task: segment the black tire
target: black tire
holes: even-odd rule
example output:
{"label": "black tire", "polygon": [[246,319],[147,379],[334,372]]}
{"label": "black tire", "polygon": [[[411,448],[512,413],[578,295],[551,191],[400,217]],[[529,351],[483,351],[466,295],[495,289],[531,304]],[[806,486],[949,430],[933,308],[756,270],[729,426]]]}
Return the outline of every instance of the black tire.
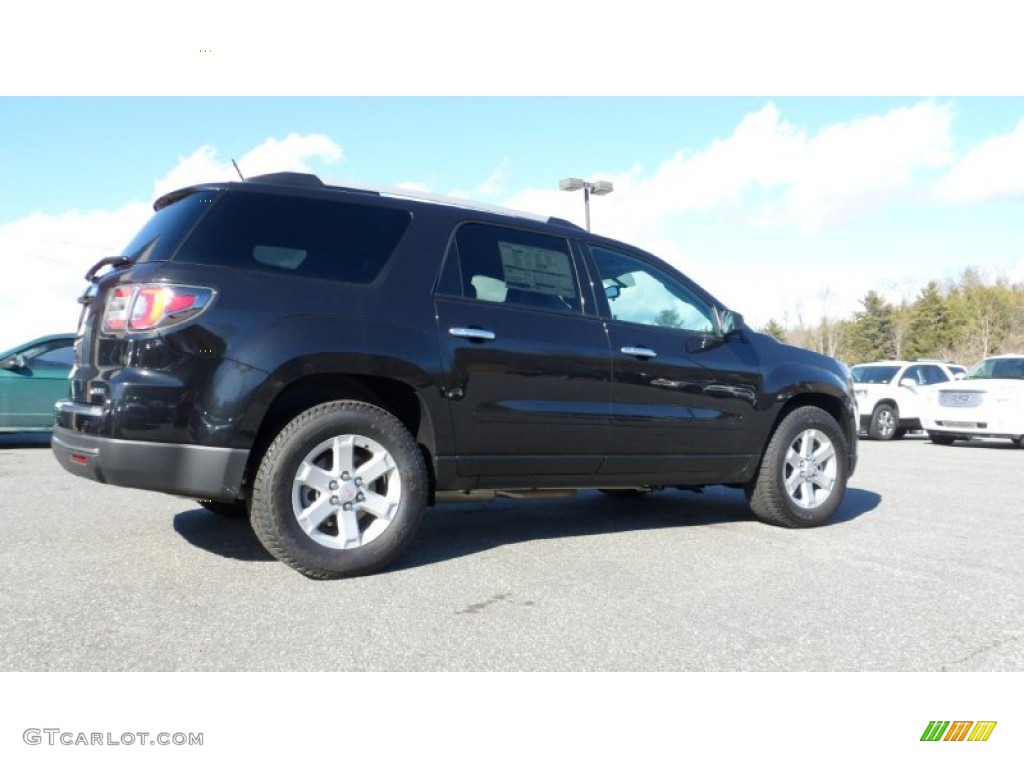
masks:
{"label": "black tire", "polygon": [[[848,476],[848,444],[840,427],[833,417],[819,408],[806,406],[793,410],[779,424],[769,442],[756,477],[746,490],[752,511],[762,522],[792,528],[806,528],[824,524],[837,511],[845,493]],[[797,482],[801,472],[806,474],[804,482]]]}
{"label": "black tire", "polygon": [[880,404],[875,407],[871,417],[868,429],[868,434],[870,438],[878,440],[890,440],[904,435],[899,434],[899,414],[898,409],[895,405],[885,404]]}
{"label": "black tire", "polygon": [[955,439],[955,438],[949,435],[935,433],[929,432],[928,434],[929,438],[934,444],[946,446],[952,445]]}
{"label": "black tire", "polygon": [[245,501],[227,502],[200,500],[196,502],[202,507],[214,513],[224,517],[233,518],[241,518],[248,516],[248,507]]}
{"label": "black tire", "polygon": [[253,487],[251,513],[253,530],[272,556],[310,578],[327,579],[365,575],[382,569],[403,551],[416,532],[427,503],[428,475],[422,452],[409,431],[391,413],[359,401],[332,401],[311,408],[292,420],[273,440],[261,462]]}

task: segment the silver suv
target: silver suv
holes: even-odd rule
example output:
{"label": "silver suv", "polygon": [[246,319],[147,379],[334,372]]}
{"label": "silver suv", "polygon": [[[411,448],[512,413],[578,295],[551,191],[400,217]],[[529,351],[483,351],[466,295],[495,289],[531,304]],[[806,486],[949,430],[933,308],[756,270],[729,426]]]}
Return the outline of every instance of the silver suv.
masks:
{"label": "silver suv", "polygon": [[886,440],[903,437],[910,430],[922,429],[920,418],[924,395],[932,385],[944,383],[962,377],[966,372],[965,367],[943,361],[921,360],[912,361],[890,360],[856,365],[851,368],[860,419],[860,429],[873,439]]}

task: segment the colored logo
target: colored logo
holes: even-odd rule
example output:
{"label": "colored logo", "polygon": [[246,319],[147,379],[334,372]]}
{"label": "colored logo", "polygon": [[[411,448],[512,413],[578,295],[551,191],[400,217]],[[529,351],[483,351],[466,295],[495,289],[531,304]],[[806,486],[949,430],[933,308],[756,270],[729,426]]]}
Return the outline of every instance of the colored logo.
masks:
{"label": "colored logo", "polygon": [[925,741],[987,741],[996,726],[997,721],[930,721],[920,740]]}

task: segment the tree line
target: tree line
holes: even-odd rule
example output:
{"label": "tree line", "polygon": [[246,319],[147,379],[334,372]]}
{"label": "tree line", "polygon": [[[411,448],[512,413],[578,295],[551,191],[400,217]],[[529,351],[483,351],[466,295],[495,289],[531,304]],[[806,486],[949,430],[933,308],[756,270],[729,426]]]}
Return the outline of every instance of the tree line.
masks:
{"label": "tree line", "polygon": [[967,269],[955,280],[944,283],[929,281],[913,300],[894,305],[873,289],[858,301],[862,308],[849,319],[835,319],[824,316],[815,324],[806,324],[798,315],[796,327],[788,328],[772,318],[761,330],[781,340],[838,358],[850,365],[884,359],[938,358],[969,365],[986,356],[1011,352],[1024,352],[1024,283],[1011,283],[1004,277],[987,282],[976,269]]}

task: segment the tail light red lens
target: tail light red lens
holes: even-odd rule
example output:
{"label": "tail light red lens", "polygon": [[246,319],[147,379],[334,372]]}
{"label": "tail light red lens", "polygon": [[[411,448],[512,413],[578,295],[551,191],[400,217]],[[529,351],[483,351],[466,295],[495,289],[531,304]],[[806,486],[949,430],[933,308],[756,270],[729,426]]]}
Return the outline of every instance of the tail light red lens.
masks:
{"label": "tail light red lens", "polygon": [[166,327],[193,317],[208,307],[214,293],[211,289],[191,286],[153,284],[120,285],[112,290],[107,299],[101,328],[106,332],[130,331],[146,331]]}

